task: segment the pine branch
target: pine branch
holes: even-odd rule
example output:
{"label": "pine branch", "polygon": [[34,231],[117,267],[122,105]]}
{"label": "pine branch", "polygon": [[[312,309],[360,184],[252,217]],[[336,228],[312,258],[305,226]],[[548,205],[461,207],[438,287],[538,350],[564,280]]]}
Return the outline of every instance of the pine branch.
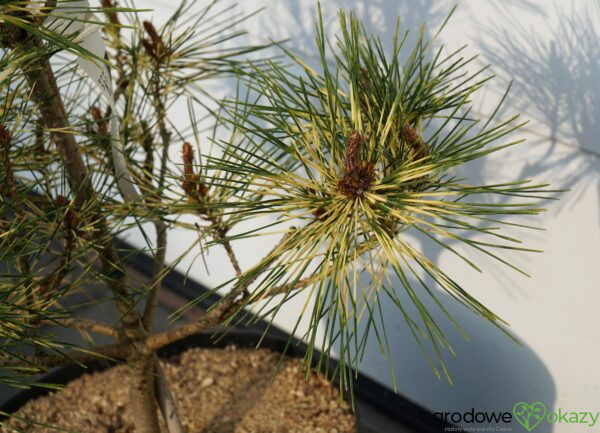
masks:
{"label": "pine branch", "polygon": [[[258,302],[260,298],[244,297],[240,297],[247,289],[247,285],[240,285],[231,290],[219,303],[216,307],[210,310],[203,316],[199,319],[193,322],[179,326],[148,337],[144,342],[150,351],[155,351],[166,345],[182,339],[201,331],[217,327],[228,320],[231,315],[235,314],[250,303]],[[265,297],[271,297],[286,293],[306,287],[315,281],[317,277],[309,277],[298,281],[294,284],[291,283],[276,287],[269,291]]]}
{"label": "pine branch", "polygon": [[91,320],[80,318],[57,318],[55,319],[42,320],[39,325],[55,325],[72,328],[81,331],[90,331],[102,335],[111,337],[119,341],[122,337],[121,333],[118,329],[105,324],[99,323]]}
{"label": "pine branch", "polygon": [[150,287],[146,300],[146,305],[142,315],[142,321],[146,330],[151,331],[155,311],[158,299],[158,295],[165,275],[165,262],[167,239],[167,227],[165,223],[161,221],[156,221],[154,224],[157,235],[156,240],[156,244],[153,262],[153,266]]}
{"label": "pine branch", "polygon": [[[230,242],[227,237],[227,233],[230,227],[226,226],[221,215],[206,205],[211,202],[211,197],[210,192],[200,174],[194,173],[194,153],[190,143],[185,142],[182,147],[182,152],[184,171],[182,186],[190,202],[197,204],[196,211],[197,215],[211,223],[211,231],[215,239],[215,243],[221,244],[224,248],[231,264],[237,276],[241,276],[242,272],[239,262]],[[247,292],[247,288],[243,291]]]}
{"label": "pine branch", "polygon": [[130,343],[118,343],[116,344],[95,347],[90,349],[80,348],[58,354],[43,354],[29,355],[5,354],[0,357],[0,368],[29,368],[33,367],[45,369],[77,363],[84,363],[102,358],[112,360],[125,359],[133,355],[134,349]]}
{"label": "pine branch", "polygon": [[[166,111],[163,100],[163,92],[160,81],[161,77],[160,72],[161,65],[165,62],[168,66],[168,56],[162,55],[158,57],[157,53],[165,51],[165,46],[153,25],[145,20],[144,27],[150,35],[151,39],[144,44],[145,50],[154,53],[153,93],[152,95],[162,147],[162,154],[156,192],[159,197],[165,183],[168,161],[168,156],[171,139],[171,135],[166,126]],[[153,265],[153,272],[152,281],[142,318],[143,324],[147,330],[151,330],[159,292],[161,286],[165,264],[165,260],[167,241],[167,228],[163,221],[158,220],[153,223],[157,234],[156,241],[156,246]],[[148,149],[145,151],[149,154],[152,150]]]}
{"label": "pine branch", "polygon": [[[76,208],[81,209],[85,207],[88,201],[97,202],[98,198],[90,179],[78,145],[73,134],[69,132],[71,129],[67,114],[48,58],[40,58],[35,62],[25,67],[23,72],[32,89],[31,94],[32,98],[36,103],[47,129],[51,130],[51,136],[58,150],[65,168],[70,187],[74,195]],[[122,266],[113,239],[109,232],[105,217],[97,214],[95,237],[99,244],[99,252],[104,274],[117,277],[108,279],[108,284],[115,294],[115,299],[128,333],[132,335],[138,332],[140,322],[133,299],[127,288]],[[30,36],[26,43],[29,50],[43,50],[43,42],[35,36]]]}

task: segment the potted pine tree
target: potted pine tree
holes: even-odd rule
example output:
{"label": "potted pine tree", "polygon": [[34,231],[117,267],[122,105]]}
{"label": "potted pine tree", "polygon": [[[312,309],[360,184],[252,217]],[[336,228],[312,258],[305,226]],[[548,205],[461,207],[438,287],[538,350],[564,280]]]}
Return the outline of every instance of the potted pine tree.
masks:
{"label": "potted pine tree", "polygon": [[[104,0],[101,8],[90,7],[86,1],[3,1],[0,22],[2,52],[0,132],[1,171],[0,260],[6,265],[1,278],[0,315],[0,380],[15,385],[27,384],[28,377],[68,364],[94,365],[98,359],[119,363],[120,375],[81,382],[82,392],[96,401],[123,392],[121,403],[101,410],[128,411],[128,419],[110,413],[107,431],[181,432],[201,427],[188,417],[201,417],[198,410],[177,411],[186,389],[208,393],[214,380],[234,375],[232,370],[217,371],[210,378],[201,374],[217,361],[192,364],[208,354],[192,351],[177,354],[177,361],[161,361],[156,353],[198,333],[220,332],[241,321],[275,317],[281,306],[301,292],[309,292],[309,299],[297,320],[306,319],[306,367],[324,368],[336,352],[337,394],[308,372],[315,394],[329,396],[342,431],[354,431],[354,423],[346,424],[350,411],[338,397],[351,390],[352,378],[368,337],[379,339],[385,353],[389,346],[380,304],[393,302],[417,340],[427,339],[438,359],[429,361],[435,373],[448,376],[441,352],[450,345],[422,299],[436,299],[439,289],[505,332],[498,318],[406,239],[402,232],[409,230],[425,236],[479,268],[453,245],[459,243],[513,266],[496,253],[498,249],[526,250],[515,238],[499,233],[497,226],[514,224],[511,216],[539,214],[539,200],[553,193],[544,186],[522,181],[490,185],[473,185],[452,175],[456,167],[521,142],[507,137],[522,125],[516,117],[496,121],[497,109],[483,123],[469,114],[471,99],[488,79],[482,70],[466,75],[468,60],[458,52],[448,53],[420,37],[414,47],[405,47],[406,34],[396,31],[391,52],[387,52],[377,37],[368,35],[355,16],[340,12],[340,31],[335,41],[328,41],[318,9],[315,67],[278,43],[284,58],[249,60],[262,47],[229,45],[240,34],[230,30],[229,9],[216,2],[201,7],[195,2],[183,2],[161,27],[140,18],[136,9]],[[222,295],[200,318],[156,332],[153,322],[162,279],[191,249],[169,265],[165,259],[169,229],[188,230],[200,252],[223,248],[236,275],[201,296]],[[151,282],[141,286],[132,281],[115,243],[118,236],[139,229],[147,239],[153,262]],[[116,324],[84,320],[67,300],[94,287],[108,294],[102,302],[113,302],[119,314]],[[239,240],[276,232],[281,237],[269,253],[245,270],[241,265],[233,245]],[[10,415],[0,431],[43,431],[50,422],[39,409]],[[108,344],[91,339],[80,345],[68,344],[46,331],[48,323],[114,339]],[[226,76],[238,79],[236,94],[217,101],[202,86],[203,80]],[[223,351],[214,359],[269,365],[274,358]],[[169,119],[169,109],[182,100],[187,104],[188,121]],[[198,128],[199,110],[213,117],[215,128],[207,134]],[[100,432],[98,424],[59,424],[58,428]],[[199,372],[172,384],[176,368]],[[399,299],[399,292],[408,295],[409,303]]]}

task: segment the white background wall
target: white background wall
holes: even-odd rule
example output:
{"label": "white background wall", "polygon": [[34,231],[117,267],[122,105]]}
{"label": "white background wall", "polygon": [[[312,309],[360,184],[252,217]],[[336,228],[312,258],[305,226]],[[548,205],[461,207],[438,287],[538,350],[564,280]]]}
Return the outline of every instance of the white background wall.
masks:
{"label": "white background wall", "polygon": [[[468,343],[441,318],[458,355],[446,357],[455,385],[437,380],[407,331],[402,318],[392,306],[384,308],[401,393],[433,411],[511,411],[516,401],[543,402],[552,411],[600,411],[600,211],[600,5],[590,0],[554,3],[542,0],[458,1],[458,9],[438,41],[451,49],[468,44],[467,53],[482,53],[478,65],[490,63],[498,77],[480,97],[475,107],[483,113],[495,104],[511,78],[515,81],[504,114],[520,111],[532,122],[520,133],[528,142],[465,168],[464,173],[475,182],[528,178],[551,183],[556,188],[570,188],[561,201],[545,203],[548,210],[536,222],[547,230],[542,232],[518,232],[530,247],[546,250],[543,254],[508,254],[510,258],[533,276],[528,279],[483,257],[474,256],[486,272],[479,275],[451,255],[415,237],[430,259],[459,280],[470,292],[510,323],[512,332],[524,343],[521,348],[484,322],[450,301],[446,304],[469,335]],[[397,15],[403,16],[403,25],[416,29],[425,21],[431,34],[451,9],[451,3],[439,0],[342,0],[322,2],[327,28],[334,34],[338,7],[356,11],[369,30],[380,33],[384,41],[391,41]],[[315,1],[309,0],[271,1],[263,0],[244,0],[238,8],[250,11],[264,5],[266,9],[247,24],[250,41],[291,38],[290,47],[308,56],[313,55]],[[224,255],[216,251],[209,256],[210,275],[199,260],[191,267],[190,276],[212,286],[233,273]],[[386,360],[381,358],[373,338],[360,370],[383,384],[391,383]],[[265,254],[274,238],[234,243],[244,265],[248,266]],[[170,234],[168,257],[173,258],[190,244],[189,233],[175,231]],[[302,297],[279,314],[276,324],[291,331]],[[590,427],[542,423],[535,432],[583,432]],[[167,1],[151,1],[157,8],[152,15],[159,22],[163,13],[173,8]],[[219,83],[214,89],[226,92],[228,83]],[[513,431],[525,431],[513,421]],[[179,267],[185,271],[191,262],[183,262]],[[179,160],[178,149],[171,157]]]}

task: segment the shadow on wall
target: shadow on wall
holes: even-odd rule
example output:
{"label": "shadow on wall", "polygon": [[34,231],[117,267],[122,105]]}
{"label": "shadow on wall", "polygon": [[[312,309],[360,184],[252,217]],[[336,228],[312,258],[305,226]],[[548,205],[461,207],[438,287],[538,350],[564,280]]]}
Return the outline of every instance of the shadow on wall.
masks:
{"label": "shadow on wall", "polygon": [[[384,49],[391,50],[391,42],[396,28],[397,18],[401,16],[400,25],[401,32],[410,28],[410,34],[405,44],[407,48],[412,47],[416,41],[421,24],[427,23],[425,39],[431,36],[431,31],[435,31],[453,7],[436,0],[413,0],[409,1],[383,0],[332,0],[322,4],[324,27],[333,42],[338,28],[338,21],[337,10],[342,9],[346,12],[353,11],[364,23],[367,31],[381,36]],[[318,17],[316,1],[295,0],[268,4],[271,11],[256,18],[261,24],[261,28],[265,28],[270,37],[275,40],[290,39],[287,45],[291,49],[308,57],[318,58],[315,43],[315,21]],[[277,23],[270,21],[272,17],[280,17]],[[403,54],[407,56],[411,52],[407,49]],[[281,23],[286,23],[285,27],[281,27]]]}
{"label": "shadow on wall", "polygon": [[[532,151],[536,152],[536,158],[525,166],[521,174],[524,178],[551,177],[554,186],[572,190],[561,199],[561,208],[567,207],[577,201],[581,194],[590,187],[597,189],[598,203],[600,209],[600,113],[600,11],[600,2],[590,2],[585,4],[555,5],[555,15],[559,17],[559,22],[551,28],[550,36],[545,38],[520,23],[518,18],[498,8],[497,12],[507,17],[500,22],[511,23],[509,27],[482,31],[485,37],[497,41],[492,45],[481,41],[479,45],[492,65],[500,72],[515,80],[510,105],[516,107],[534,121],[535,129],[545,129],[543,137],[538,141],[533,141]],[[542,155],[538,154],[540,148],[544,150]]]}

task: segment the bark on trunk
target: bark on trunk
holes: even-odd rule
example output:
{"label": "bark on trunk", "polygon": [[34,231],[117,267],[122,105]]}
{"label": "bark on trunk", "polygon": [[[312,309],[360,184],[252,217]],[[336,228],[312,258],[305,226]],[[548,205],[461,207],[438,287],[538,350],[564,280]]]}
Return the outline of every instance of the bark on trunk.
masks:
{"label": "bark on trunk", "polygon": [[187,433],[180,418],[177,408],[175,400],[168,386],[164,372],[157,357],[155,357],[155,374],[154,378],[157,401],[167,427],[168,433]]}
{"label": "bark on trunk", "polygon": [[157,405],[155,396],[154,373],[154,357],[151,355],[138,357],[131,360],[128,365],[131,373],[130,380],[130,401],[132,412],[134,416],[135,433],[160,433]]}

